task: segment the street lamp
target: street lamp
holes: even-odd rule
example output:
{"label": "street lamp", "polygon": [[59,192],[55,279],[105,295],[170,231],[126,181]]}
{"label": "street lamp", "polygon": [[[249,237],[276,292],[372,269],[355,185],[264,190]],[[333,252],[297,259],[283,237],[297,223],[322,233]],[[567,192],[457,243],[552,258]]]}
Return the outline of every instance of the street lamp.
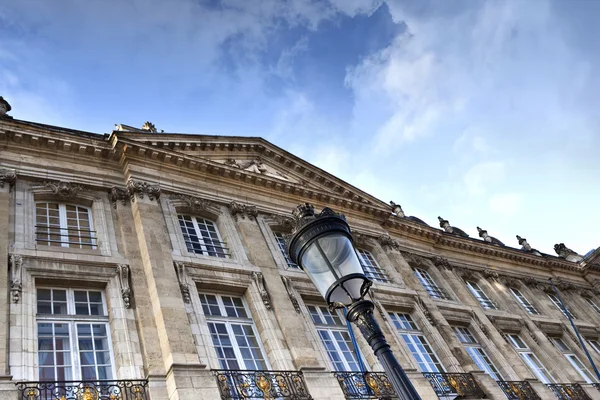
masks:
{"label": "street lamp", "polygon": [[347,319],[356,325],[374,351],[399,397],[406,400],[420,400],[420,397],[395,357],[380,328],[373,315],[374,306],[372,302],[364,299],[372,283],[365,275],[353,245],[353,238],[348,224],[343,214],[339,214],[326,207],[316,216],[311,204],[301,204],[293,212],[296,224],[291,236],[287,239],[287,251],[291,260],[306,272],[329,306],[335,308],[347,308]]}

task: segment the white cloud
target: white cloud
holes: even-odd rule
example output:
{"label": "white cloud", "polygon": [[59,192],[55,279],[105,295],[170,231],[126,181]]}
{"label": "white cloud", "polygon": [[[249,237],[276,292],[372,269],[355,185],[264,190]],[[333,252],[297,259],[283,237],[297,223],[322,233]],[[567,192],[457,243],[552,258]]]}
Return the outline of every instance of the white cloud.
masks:
{"label": "white cloud", "polygon": [[517,214],[521,209],[523,201],[523,195],[516,193],[504,193],[493,195],[489,200],[489,208],[491,212],[499,214],[500,217],[511,217]]}
{"label": "white cloud", "polygon": [[485,194],[504,179],[506,167],[504,162],[498,161],[490,161],[488,162],[484,162],[473,165],[463,176],[463,182],[466,188],[467,194],[470,196],[480,196]]}

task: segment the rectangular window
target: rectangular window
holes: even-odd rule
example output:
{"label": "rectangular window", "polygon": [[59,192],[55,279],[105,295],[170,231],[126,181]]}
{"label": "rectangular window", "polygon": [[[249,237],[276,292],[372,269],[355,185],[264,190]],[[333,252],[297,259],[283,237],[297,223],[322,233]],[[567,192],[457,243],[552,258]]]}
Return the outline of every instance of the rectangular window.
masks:
{"label": "rectangular window", "polygon": [[55,288],[37,288],[37,327],[39,379],[43,381],[92,380],[113,379],[112,357],[108,319],[103,293],[96,290],[82,290]]}
{"label": "rectangular window", "polygon": [[209,330],[221,368],[227,370],[267,370],[268,367],[260,339],[255,330],[253,321],[241,297],[215,294],[201,293],[199,297],[207,320]]}
{"label": "rectangular window", "polygon": [[478,284],[472,281],[466,281],[467,286],[473,295],[479,302],[484,309],[498,309],[494,302],[492,301],[480,287]]}
{"label": "rectangular window", "polygon": [[432,298],[439,299],[450,299],[448,295],[439,287],[428,273],[428,272],[420,268],[413,268],[414,273],[427,292]]}
{"label": "rectangular window", "polygon": [[547,295],[554,305],[562,312],[565,317],[569,318],[576,319],[576,318],[569,310],[564,308],[560,300],[555,294],[549,293]]}
{"label": "rectangular window", "polygon": [[516,299],[523,308],[530,314],[539,315],[539,313],[537,310],[526,298],[518,289],[514,288],[509,288],[511,292]]}
{"label": "rectangular window", "polygon": [[587,297],[584,297],[585,301],[589,304],[596,313],[600,314],[600,307],[598,307],[593,300]]}
{"label": "rectangular window", "polygon": [[398,334],[402,339],[415,360],[421,372],[444,372],[444,368],[439,359],[425,337],[419,329],[415,322],[409,314],[405,314],[390,312],[389,316],[395,327]]}
{"label": "rectangular window", "polygon": [[360,371],[358,361],[346,323],[343,320],[336,312],[331,313],[326,306],[318,305],[307,305],[308,310],[317,329],[317,332],[333,366],[335,371]]}
{"label": "rectangular window", "polygon": [[358,257],[362,267],[365,274],[369,279],[384,283],[389,282],[389,280],[383,268],[378,265],[378,264],[370,252],[361,249],[357,249]]}
{"label": "rectangular window", "polygon": [[555,346],[565,357],[573,367],[587,383],[594,383],[590,376],[592,376],[587,368],[579,359],[576,355],[572,353],[570,349],[565,342],[561,338],[557,337],[550,338]]}
{"label": "rectangular window", "polygon": [[506,336],[509,341],[517,351],[526,364],[541,382],[545,384],[556,383],[556,381],[541,362],[518,335],[514,334],[511,334]]}
{"label": "rectangular window", "polygon": [[187,250],[192,253],[212,256],[213,257],[228,258],[228,250],[221,238],[214,222],[197,217],[178,215],[179,224],[186,244]]}
{"label": "rectangular window", "polygon": [[587,339],[588,342],[593,349],[599,354],[600,354],[600,343],[598,340],[594,339]]}
{"label": "rectangular window", "polygon": [[35,225],[36,243],[40,245],[62,247],[96,249],[96,233],[93,229],[91,214],[91,210],[86,207],[74,205],[57,203],[44,202],[36,203],[36,220]]}
{"label": "rectangular window", "polygon": [[496,381],[504,379],[484,350],[471,333],[467,327],[454,327],[453,329],[460,342],[464,345],[465,349],[478,367],[490,375]]}
{"label": "rectangular window", "polygon": [[285,260],[288,267],[289,268],[295,269],[299,269],[299,266],[297,264],[293,263],[291,259],[290,259],[286,249],[285,239],[283,234],[279,232],[273,232],[277,242],[279,249]]}

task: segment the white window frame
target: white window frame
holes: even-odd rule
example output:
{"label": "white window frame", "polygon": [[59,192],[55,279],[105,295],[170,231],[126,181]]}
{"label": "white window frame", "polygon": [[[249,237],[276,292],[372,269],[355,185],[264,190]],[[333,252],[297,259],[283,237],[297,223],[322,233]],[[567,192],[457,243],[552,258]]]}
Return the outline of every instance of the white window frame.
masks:
{"label": "white window frame", "polygon": [[[39,343],[38,324],[63,324],[68,325],[71,363],[71,378],[68,380],[77,381],[82,381],[81,367],[82,367],[79,345],[79,337],[77,331],[77,325],[82,324],[89,324],[104,325],[106,330],[107,351],[110,353],[110,366],[111,380],[117,379],[109,319],[105,293],[104,290],[92,288],[71,288],[51,286],[36,286],[36,299],[35,303],[36,313],[36,321],[35,330],[36,338],[35,342],[36,350],[36,375],[40,378],[39,352],[38,343]],[[66,291],[66,296],[67,314],[38,314],[37,309],[38,305],[37,294],[38,289],[47,290],[57,290]],[[74,291],[98,292],[101,294],[103,315],[79,315],[75,314],[75,302]],[[99,364],[93,364],[96,368]],[[56,365],[54,365],[55,369],[56,374]]]}
{"label": "white window frame", "polygon": [[[94,224],[92,210],[90,207],[71,203],[65,203],[57,201],[34,201],[34,207],[35,211],[34,220],[35,243],[38,245],[51,248],[54,247],[61,247],[97,250],[97,233],[94,229]],[[81,230],[78,230],[76,235],[69,234],[68,220],[67,215],[67,206],[86,209],[88,217],[90,244],[81,242]],[[38,225],[38,205],[44,204],[48,213],[48,204],[57,204],[59,215],[59,227],[52,227],[47,224],[43,226],[48,228],[48,233],[38,232],[38,228],[43,227]],[[60,242],[51,241],[50,237],[58,234],[60,237]],[[77,236],[80,242],[69,242],[70,236]],[[46,239],[38,239],[38,234],[48,237]],[[50,229],[60,232],[58,233],[50,233]],[[60,244],[54,245],[51,243],[58,243]],[[45,218],[48,218],[48,214],[46,214]],[[77,220],[79,226],[79,218]]]}
{"label": "white window frame", "polygon": [[547,293],[548,298],[549,298],[556,308],[558,308],[564,316],[565,316],[568,320],[569,316],[573,319],[577,319],[572,312],[570,312],[567,308],[566,310],[566,304],[564,309],[561,302],[559,298],[553,293]]}
{"label": "white window frame", "polygon": [[[223,240],[217,224],[216,222],[210,219],[182,213],[177,213],[177,225],[179,232],[183,239],[183,243],[186,251],[191,254],[219,258],[227,259],[231,258],[227,245]],[[198,237],[198,245],[200,245],[200,253],[188,247],[188,243],[185,238],[188,233],[183,231],[180,218],[190,218],[195,232],[196,237]],[[202,220],[204,224],[210,223],[214,229],[215,232],[218,239],[218,244],[215,244],[210,237],[211,243],[207,243],[206,238],[201,234],[202,230],[200,229],[198,219]],[[215,250],[211,251],[216,255],[211,255],[208,248],[212,246]]]}
{"label": "white window frame", "polygon": [[552,376],[548,370],[520,337],[518,334],[508,334],[506,336],[509,341],[528,367],[543,384],[549,384],[556,383],[556,379]]}
{"label": "white window frame", "polygon": [[508,288],[517,301],[529,314],[536,315],[540,315],[539,311],[536,309],[522,293],[521,291],[516,288],[512,287]]}
{"label": "white window frame", "polygon": [[588,304],[593,308],[596,313],[600,314],[600,308],[591,298],[587,297],[583,297]]}
{"label": "white window frame", "polygon": [[458,339],[465,348],[468,354],[479,368],[487,373],[493,379],[497,381],[505,380],[504,379],[501,374],[481,345],[475,338],[467,327],[461,327],[455,326],[453,329]]}
{"label": "white window frame", "polygon": [[596,383],[595,382],[592,377],[591,373],[588,369],[581,361],[570,349],[566,343],[561,338],[557,337],[552,337],[551,339],[554,345],[563,355],[569,362],[572,366],[588,384]]}
{"label": "white window frame", "polygon": [[[329,311],[326,306],[317,304],[306,304],[308,310],[312,321],[317,331],[317,335],[322,347],[335,372],[355,372],[360,370],[360,361],[366,369],[366,365],[359,349],[355,349],[351,339],[353,335],[349,331],[348,326],[345,322],[345,318],[341,316],[339,311],[336,310],[334,315]],[[331,358],[331,356],[324,342],[320,331],[324,332],[328,337],[340,362],[343,366],[342,370],[337,369],[336,363]],[[336,337],[336,333],[340,335],[344,345],[349,349],[346,351],[340,347],[340,338]],[[356,365],[356,369],[350,365],[345,353],[352,355],[352,363]],[[315,310],[317,315],[320,319],[321,323],[316,322],[311,307]],[[334,322],[328,324],[327,319],[328,315]],[[343,336],[344,334],[348,336],[349,342]],[[335,322],[339,320],[339,324]]]}
{"label": "white window frame", "polygon": [[301,270],[299,266],[292,261],[287,253],[285,245],[285,240],[282,233],[277,231],[272,231],[274,237],[278,247],[286,263],[287,267],[286,269]]}
{"label": "white window frame", "polygon": [[446,292],[437,284],[426,270],[417,267],[413,267],[413,271],[422,285],[429,295],[431,297],[435,299],[450,300],[450,298]]}
{"label": "white window frame", "polygon": [[466,280],[466,285],[471,293],[484,309],[489,310],[497,310],[498,308],[494,301],[488,296],[478,284],[478,283],[470,280]]}
{"label": "white window frame", "polygon": [[372,253],[367,250],[363,249],[356,249],[357,255],[360,262],[362,268],[364,272],[367,277],[378,282],[387,283],[391,282],[384,268],[379,265],[376,260]]}
{"label": "white window frame", "polygon": [[600,342],[597,340],[599,339],[586,339],[592,348],[600,355]]}
{"label": "white window frame", "polygon": [[[405,313],[391,312],[387,312],[395,328],[396,333],[402,340],[406,346],[408,351],[412,356],[421,372],[432,372],[434,373],[445,372],[445,368],[440,359],[431,345],[416,323],[409,314]],[[427,366],[427,370],[423,370],[422,366]]]}
{"label": "white window frame", "polygon": [[[201,307],[203,315],[204,315],[208,324],[213,323],[220,324],[224,324],[226,328],[228,337],[231,343],[240,370],[247,370],[241,350],[234,334],[232,325],[243,325],[250,326],[255,337],[265,364],[265,370],[270,370],[271,368],[267,355],[251,314],[248,306],[243,296],[225,293],[220,293],[201,291],[198,296],[207,295],[211,295],[216,297],[221,316],[206,314],[203,307]],[[222,296],[240,299],[244,308],[247,318],[227,316],[227,312],[222,297]],[[216,351],[215,345],[212,338],[212,334],[209,333],[211,344]],[[217,362],[219,362],[219,368],[224,369],[221,365],[217,354]]]}

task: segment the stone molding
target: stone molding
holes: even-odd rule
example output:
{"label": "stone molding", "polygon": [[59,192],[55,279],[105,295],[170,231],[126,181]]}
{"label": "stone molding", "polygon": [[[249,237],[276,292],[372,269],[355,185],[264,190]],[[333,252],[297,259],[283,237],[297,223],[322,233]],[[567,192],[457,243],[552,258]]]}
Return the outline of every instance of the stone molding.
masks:
{"label": "stone molding", "polygon": [[184,303],[189,304],[191,303],[191,295],[189,287],[187,281],[187,276],[186,265],[181,262],[174,262],[176,273],[182,296]]}
{"label": "stone molding", "polygon": [[153,201],[154,200],[158,201],[161,193],[160,185],[156,184],[151,184],[147,182],[143,181],[136,180],[130,177],[127,182],[127,186],[129,193],[131,202],[135,201],[136,196],[140,199],[144,199],[144,195],[148,196],[149,200]]}
{"label": "stone molding", "polygon": [[421,298],[417,296],[415,299],[416,304],[417,304],[422,311],[428,321],[432,326],[436,326],[436,322],[433,318],[430,311],[425,303]]}
{"label": "stone molding", "polygon": [[401,246],[400,245],[399,241],[393,238],[387,234],[381,234],[377,239],[377,240],[381,246],[385,249],[392,249],[398,251],[400,251]]}
{"label": "stone molding", "polygon": [[270,214],[268,218],[273,221],[275,225],[286,230],[287,230],[291,231],[295,226],[295,222],[294,218],[290,216],[286,216],[278,214]]}
{"label": "stone molding", "polygon": [[449,260],[443,257],[439,256],[434,256],[436,257],[431,258],[431,260],[436,267],[450,271],[454,268],[450,263]]}
{"label": "stone molding", "polygon": [[212,214],[218,215],[222,214],[222,213],[218,205],[212,201],[201,197],[193,196],[182,194],[177,194],[169,196],[172,202],[180,202],[193,211],[198,212],[204,211],[208,212]]}
{"label": "stone molding", "polygon": [[44,187],[49,188],[52,194],[62,198],[74,198],[80,193],[85,191],[84,187],[80,185],[65,181],[51,182],[44,182]]}
{"label": "stone molding", "polygon": [[0,188],[4,188],[6,182],[7,183],[9,184],[9,188],[12,188],[16,182],[17,176],[16,171],[11,169],[0,169]]}
{"label": "stone molding", "polygon": [[12,301],[15,303],[19,303],[21,295],[22,289],[22,274],[23,260],[21,255],[12,254],[9,258],[10,264],[10,289],[12,297]]}
{"label": "stone molding", "polygon": [[271,303],[270,296],[266,288],[264,276],[261,272],[254,271],[252,275],[253,280],[256,284],[262,299],[263,303],[268,310],[271,310]]}
{"label": "stone molding", "polygon": [[293,305],[295,310],[297,313],[301,313],[301,310],[297,294],[292,282],[291,278],[290,278],[286,276],[281,276],[281,278],[284,284],[287,293],[290,300]]}
{"label": "stone molding", "polygon": [[352,231],[352,236],[354,240],[354,244],[360,247],[371,246],[372,246],[374,238],[366,234],[354,231],[353,233]]}
{"label": "stone molding", "polygon": [[117,275],[119,279],[119,283],[121,288],[121,294],[124,302],[125,308],[130,308],[131,304],[132,294],[130,284],[130,269],[128,265],[124,264],[118,264],[117,269]]}
{"label": "stone molding", "polygon": [[113,208],[115,209],[117,208],[117,204],[120,200],[123,206],[127,205],[127,201],[130,199],[130,195],[128,191],[128,190],[113,186],[111,189],[111,203],[113,204]]}
{"label": "stone molding", "polygon": [[377,309],[381,316],[382,320],[387,321],[387,315],[383,308],[383,307],[377,296],[373,290],[372,289],[369,293],[372,301],[374,304],[376,309]]}
{"label": "stone molding", "polygon": [[228,206],[231,214],[234,218],[237,221],[240,216],[243,219],[247,218],[250,220],[255,220],[258,215],[258,208],[254,205],[246,204],[242,204],[235,201],[231,201]]}

